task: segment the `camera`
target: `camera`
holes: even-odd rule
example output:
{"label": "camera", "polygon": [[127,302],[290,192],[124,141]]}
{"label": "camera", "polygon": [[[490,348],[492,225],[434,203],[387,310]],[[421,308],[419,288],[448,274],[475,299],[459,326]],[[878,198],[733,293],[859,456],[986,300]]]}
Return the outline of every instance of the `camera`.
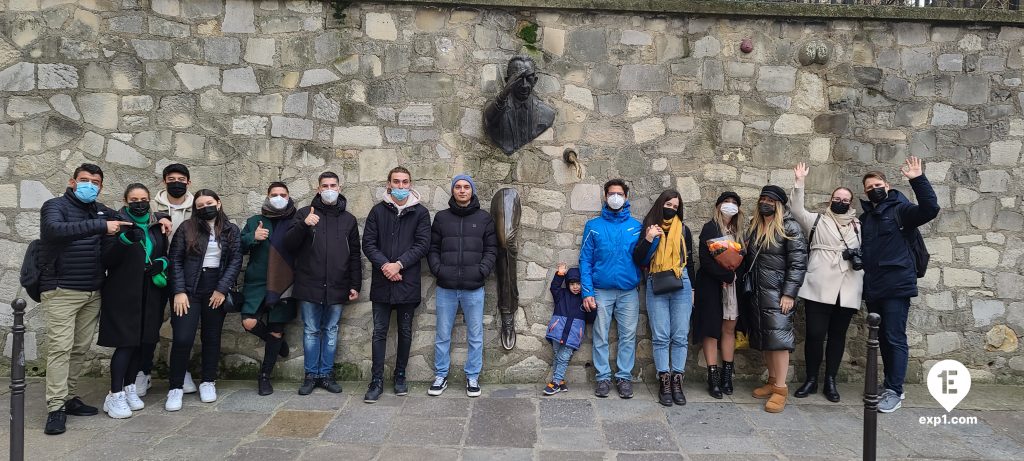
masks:
{"label": "camera", "polygon": [[843,251],[842,256],[844,260],[849,260],[853,270],[859,271],[863,269],[862,253],[859,248],[853,249],[848,248]]}

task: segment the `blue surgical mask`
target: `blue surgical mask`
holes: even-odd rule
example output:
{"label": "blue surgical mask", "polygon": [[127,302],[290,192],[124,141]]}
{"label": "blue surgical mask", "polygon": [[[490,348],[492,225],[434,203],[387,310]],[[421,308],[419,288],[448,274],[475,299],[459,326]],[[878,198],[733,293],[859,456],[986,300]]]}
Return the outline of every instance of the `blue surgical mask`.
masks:
{"label": "blue surgical mask", "polygon": [[393,198],[398,201],[402,201],[408,198],[410,194],[410,189],[391,189],[390,193]]}
{"label": "blue surgical mask", "polygon": [[84,203],[92,203],[97,199],[99,191],[99,187],[91,182],[77,182],[74,193],[77,198]]}

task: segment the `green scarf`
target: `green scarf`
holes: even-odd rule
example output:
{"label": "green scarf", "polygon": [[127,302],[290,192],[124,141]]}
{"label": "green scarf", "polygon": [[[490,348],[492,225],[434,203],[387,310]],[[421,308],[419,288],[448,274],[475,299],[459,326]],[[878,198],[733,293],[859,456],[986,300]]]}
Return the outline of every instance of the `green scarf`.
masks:
{"label": "green scarf", "polygon": [[150,214],[148,213],[141,217],[135,216],[128,212],[125,213],[131,218],[134,223],[144,231],[144,241],[143,239],[146,257],[146,262],[149,263],[151,258],[153,245],[148,230],[150,223]]}

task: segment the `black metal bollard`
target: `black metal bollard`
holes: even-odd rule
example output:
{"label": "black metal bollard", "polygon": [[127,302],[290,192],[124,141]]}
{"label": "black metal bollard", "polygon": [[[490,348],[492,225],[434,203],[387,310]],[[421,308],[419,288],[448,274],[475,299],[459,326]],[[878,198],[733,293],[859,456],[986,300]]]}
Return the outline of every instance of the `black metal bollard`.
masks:
{"label": "black metal bollard", "polygon": [[9,387],[11,391],[10,412],[10,436],[9,459],[13,461],[24,461],[25,386],[25,371],[24,338],[26,329],[24,325],[24,317],[27,304],[23,298],[17,298],[12,302],[13,316],[13,328],[11,378]]}
{"label": "black metal bollard", "polygon": [[868,334],[866,370],[864,393],[864,423],[863,446],[863,460],[872,461],[876,460],[877,438],[877,421],[879,397],[878,392],[878,353],[879,349],[878,332],[881,319],[880,315],[876,313],[871,313],[866,317],[869,328]]}

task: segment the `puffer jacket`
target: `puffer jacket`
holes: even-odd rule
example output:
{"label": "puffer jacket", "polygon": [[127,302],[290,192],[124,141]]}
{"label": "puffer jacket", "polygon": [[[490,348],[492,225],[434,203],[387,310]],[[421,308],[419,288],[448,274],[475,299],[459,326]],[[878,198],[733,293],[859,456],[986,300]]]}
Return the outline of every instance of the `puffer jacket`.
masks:
{"label": "puffer jacket", "polygon": [[477,196],[474,194],[467,208],[458,206],[453,197],[449,201],[449,209],[440,211],[436,214],[431,228],[432,232],[428,262],[431,273],[437,278],[437,285],[443,288],[461,290],[473,290],[483,287],[486,279],[494,269],[497,255],[497,240],[494,221],[488,212],[481,210]]}
{"label": "puffer jacket", "polygon": [[[175,233],[171,243],[168,258],[170,262],[169,276],[169,285],[172,295],[183,293],[196,296],[196,291],[202,272],[206,249],[206,234],[201,234],[198,238],[203,239],[200,253],[189,251],[186,236],[184,231]],[[234,223],[224,222],[218,240],[220,247],[220,260],[218,281],[216,291],[226,295],[234,286],[241,269],[243,256],[241,251],[240,230]]]}
{"label": "puffer jacket", "polygon": [[[362,250],[374,269],[371,277],[370,300],[377,303],[394,304],[417,303],[421,302],[421,262],[429,250],[431,236],[429,211],[419,202],[419,194],[412,190],[405,207],[399,208],[389,196],[374,206],[365,221],[362,243]],[[391,262],[401,262],[402,281],[393,282],[384,277],[380,267]]]}
{"label": "puffer jacket", "polygon": [[[286,234],[285,245],[295,257],[293,298],[317,304],[330,305],[349,303],[349,290],[361,291],[362,277],[362,266],[360,260],[361,245],[356,218],[346,210],[347,202],[344,196],[339,196],[335,205],[326,205],[317,194],[310,205],[295,212],[294,223]],[[320,218],[315,226],[309,226],[304,223],[312,208]]]}
{"label": "puffer jacket", "polygon": [[800,226],[787,209],[784,215],[783,227],[787,238],[763,248],[754,245],[752,237],[748,236],[746,244],[748,251],[745,257],[744,265],[754,278],[755,292],[746,302],[746,322],[751,348],[763,351],[795,350],[794,318],[796,306],[784,315],[780,308],[781,296],[787,296],[796,299],[806,273],[808,254],[808,247]]}
{"label": "puffer jacket", "polygon": [[584,311],[582,305],[582,294],[573,294],[567,286],[563,287],[563,283],[572,280],[579,281],[581,272],[576,268],[570,268],[564,276],[556,274],[552,280],[550,288],[554,304],[553,312],[547,330],[546,339],[552,342],[568,346],[574,350],[578,350],[582,342],[588,312]]}
{"label": "puffer jacket", "polygon": [[44,292],[60,288],[81,291],[97,291],[101,289],[104,279],[104,269],[101,263],[102,239],[107,233],[107,221],[118,219],[117,212],[97,202],[86,204],[75,197],[73,189],[67,188],[65,195],[48,200],[42,205],[40,220],[40,246],[39,264],[41,268],[40,281],[40,291]]}

